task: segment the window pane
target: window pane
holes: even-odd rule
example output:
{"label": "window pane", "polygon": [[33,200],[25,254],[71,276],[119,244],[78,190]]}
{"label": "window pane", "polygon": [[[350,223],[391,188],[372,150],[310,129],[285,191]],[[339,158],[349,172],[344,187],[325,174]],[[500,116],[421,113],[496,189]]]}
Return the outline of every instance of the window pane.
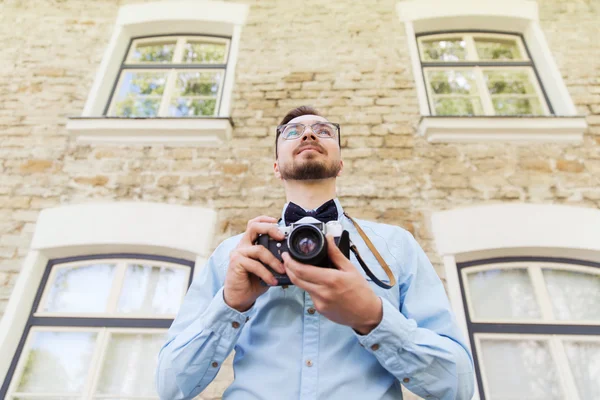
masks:
{"label": "window pane", "polygon": [[483,114],[481,103],[479,97],[465,97],[463,98],[438,98],[434,99],[435,115],[479,115]]}
{"label": "window pane", "polygon": [[172,101],[169,111],[170,116],[178,117],[201,116],[211,116],[215,114],[216,104],[216,99],[209,99],[203,100],[184,97],[180,97]]}
{"label": "window pane", "polygon": [[437,39],[435,40],[424,40],[420,43],[423,49],[423,61],[457,61],[466,60],[466,42],[460,38],[449,38],[442,40]]}
{"label": "window pane", "polygon": [[159,350],[166,340],[166,332],[157,334],[125,333],[111,334],[107,350],[101,372],[96,394],[114,395],[120,398],[127,396],[156,396],[154,381],[154,375],[157,364],[157,358]]}
{"label": "window pane", "polygon": [[476,87],[474,72],[471,70],[433,70],[429,69],[427,72],[428,81],[434,94],[449,94],[478,95],[477,85]]}
{"label": "window pane", "polygon": [[487,87],[492,97],[492,101],[497,115],[543,115],[544,112],[528,70],[522,70],[506,69],[504,70],[484,70],[483,72]]}
{"label": "window pane", "polygon": [[551,300],[555,317],[560,320],[585,320],[600,321],[600,275],[594,275],[587,273],[554,269],[542,269],[543,273]]}
{"label": "window pane", "polygon": [[195,72],[189,71],[187,72],[178,73],[175,90],[175,93],[180,96],[208,96],[215,97],[218,92],[222,76],[222,71]]}
{"label": "window pane", "polygon": [[583,341],[575,342],[564,341],[564,344],[569,362],[579,394],[580,399],[600,399],[600,342]]}
{"label": "window pane", "polygon": [[165,40],[165,41],[146,43],[139,43],[135,41],[130,52],[129,59],[129,63],[168,63],[172,61],[175,49],[176,39]]}
{"label": "window pane", "polygon": [[125,117],[153,117],[157,115],[167,79],[167,72],[147,71],[149,72],[124,72],[120,82],[120,86],[115,93],[116,98],[114,108],[113,115]]}
{"label": "window pane", "polygon": [[468,273],[468,292],[471,308],[473,312],[472,319],[503,320],[508,319],[513,320],[538,319],[542,316],[535,297],[532,284],[526,268],[516,269],[497,269]]}
{"label": "window pane", "polygon": [[174,97],[171,101],[169,109],[169,115],[182,117],[206,115],[211,116],[216,114],[216,102],[223,74],[223,71],[208,71],[206,72],[183,72],[178,74]]}
{"label": "window pane", "polygon": [[184,294],[187,288],[187,283],[189,272],[183,269],[137,264],[132,265],[128,265],[125,278],[118,305],[117,310],[124,313],[163,314],[175,314],[177,313]]}
{"label": "window pane", "polygon": [[474,38],[477,52],[480,60],[508,61],[513,60],[522,60],[523,58],[517,43],[516,39],[494,38]]}
{"label": "window pane", "polygon": [[497,115],[544,115],[538,99],[526,98],[513,98],[501,97],[499,98],[492,98],[492,102]]}
{"label": "window pane", "polygon": [[487,398],[491,400],[520,399],[537,400],[562,399],[556,368],[551,356],[548,343],[544,341],[534,340],[511,340],[481,339],[482,354],[480,358],[488,385],[489,392]]}
{"label": "window pane", "polygon": [[106,311],[106,307],[112,284],[115,270],[115,265],[111,264],[94,264],[90,265],[70,268],[58,268],[54,279],[50,287],[47,299],[40,311],[47,312],[76,313],[97,313]]}
{"label": "window pane", "polygon": [[491,70],[487,69],[483,71],[486,84],[492,96],[496,95],[507,94],[532,95],[536,95],[535,87],[531,81],[528,70],[517,70],[513,69],[497,70]]}
{"label": "window pane", "polygon": [[92,332],[33,332],[32,344],[26,356],[27,360],[15,392],[42,393],[79,393],[83,388],[87,377],[94,349],[97,334]]}
{"label": "window pane", "polygon": [[196,41],[190,41],[185,44],[184,55],[184,62],[189,63],[223,64],[227,61],[225,59],[226,43],[215,43]]}

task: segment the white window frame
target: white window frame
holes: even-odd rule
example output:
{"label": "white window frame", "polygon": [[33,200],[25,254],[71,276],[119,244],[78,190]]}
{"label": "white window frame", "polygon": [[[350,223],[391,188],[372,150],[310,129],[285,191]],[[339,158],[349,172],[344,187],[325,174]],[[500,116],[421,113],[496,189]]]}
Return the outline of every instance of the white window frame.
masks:
{"label": "white window frame", "polygon": [[[152,328],[110,328],[88,327],[59,327],[37,326],[31,328],[27,338],[13,377],[17,378],[21,376],[28,358],[34,334],[40,332],[73,332],[98,333],[94,345],[94,352],[90,360],[90,366],[82,392],[84,397],[97,399],[108,398],[114,398],[114,395],[93,395],[98,385],[99,374],[104,362],[111,334],[116,333],[137,334],[135,333],[147,334],[166,333],[168,329]],[[18,379],[13,379],[8,389],[7,398],[14,396],[22,395],[28,397],[35,397],[46,398],[50,396],[65,396],[58,393],[28,394],[14,391],[18,383]],[[158,399],[158,395],[153,397],[135,397],[141,400],[153,400]],[[81,399],[81,395],[72,395],[73,399]]]}
{"label": "white window frame", "polygon": [[[462,268],[460,272],[464,288],[466,302],[471,318],[471,322],[478,323],[502,323],[525,324],[546,324],[550,323],[556,325],[598,325],[599,321],[585,320],[565,320],[557,319],[554,312],[551,299],[545,281],[542,269],[549,269],[573,272],[578,272],[593,275],[600,275],[600,268],[564,263],[559,263],[532,261],[518,261],[512,262],[488,263],[476,266]],[[468,274],[473,273],[499,269],[503,270],[516,269],[524,269],[527,271],[537,303],[540,308],[540,318],[532,319],[488,319],[475,317],[475,314],[469,289]]]}
{"label": "white window frame", "polygon": [[[177,316],[175,314],[137,313],[119,313],[117,310],[118,302],[122,287],[125,282],[127,267],[132,264],[147,264],[153,267],[166,267],[170,269],[177,269],[182,270],[188,273],[183,286],[181,294],[180,302],[183,301],[191,276],[189,276],[190,268],[184,265],[158,260],[151,260],[132,258],[109,258],[105,259],[100,257],[92,260],[84,261],[80,260],[71,262],[61,263],[53,266],[42,294],[37,310],[35,310],[33,316],[38,317],[69,317],[92,318],[114,318],[141,319],[145,318],[158,319],[173,319]],[[46,303],[56,276],[61,269],[70,269],[88,266],[91,264],[115,264],[115,268],[113,280],[107,303],[108,310],[97,312],[80,313],[70,312],[46,312],[42,310]]]}
{"label": "white window frame", "polygon": [[[587,124],[584,116],[579,116],[549,48],[539,22],[537,2],[528,0],[507,0],[499,2],[460,0],[449,2],[441,2],[434,0],[410,0],[397,3],[397,13],[404,24],[420,108],[421,117],[418,132],[430,142],[483,142],[490,141],[555,142],[582,143]],[[538,73],[541,82],[555,115],[527,117],[489,116],[465,117],[447,117],[430,115],[426,84],[421,69],[421,64],[416,34],[442,31],[491,31],[513,33],[522,35]]]}
{"label": "white window frame", "polygon": [[32,310],[36,294],[50,260],[60,258],[119,253],[132,253],[179,258],[193,260],[195,275],[203,267],[213,248],[217,213],[211,209],[187,206],[144,202],[119,202],[115,203],[93,203],[61,206],[42,210],[37,221],[30,249],[26,256],[0,324],[0,377],[0,383],[4,381]]}
{"label": "white window frame", "polygon": [[[448,295],[453,310],[465,337],[469,337],[465,306],[461,293],[458,264],[471,261],[507,257],[537,257],[568,258],[600,262],[600,210],[595,209],[562,205],[508,204],[495,204],[461,208],[433,213],[431,219],[433,236],[436,244],[436,249],[443,262]],[[479,393],[477,389],[473,400],[480,400]]]}
{"label": "white window frame", "polygon": [[[242,4],[208,0],[179,0],[174,2],[170,1],[127,5],[120,8],[114,31],[101,63],[81,116],[69,118],[67,125],[67,130],[77,143],[86,144],[96,143],[149,145],[159,143],[175,146],[186,146],[193,145],[213,147],[220,146],[231,138],[232,125],[230,116],[232,96],[242,27],[245,23],[250,6]],[[223,90],[218,116],[191,118],[165,117],[137,119],[103,116],[107,105],[131,40],[139,37],[171,35],[209,35],[230,37],[229,57],[223,83]]]}
{"label": "white window frame", "polygon": [[[521,65],[485,65],[488,61],[483,61],[484,65],[467,66],[461,63],[476,62],[480,61],[475,48],[475,41],[474,37],[481,38],[503,39],[512,40],[516,43],[522,58],[514,62],[531,62],[522,39],[519,35],[512,35],[497,33],[490,33],[459,32],[455,33],[426,35],[418,37],[421,62],[431,114],[435,115],[434,97],[447,97],[451,98],[464,97],[474,97],[470,95],[458,95],[454,94],[444,95],[435,95],[432,90],[427,71],[473,71],[477,90],[477,97],[481,102],[481,106],[485,115],[492,116],[496,114],[493,104],[493,98],[486,85],[484,71],[491,70],[507,71],[514,70],[520,70],[526,73],[535,91],[535,99],[539,101],[543,115],[550,116],[550,110],[544,93],[539,84],[534,65],[525,66]],[[423,54],[422,41],[440,40],[450,38],[460,38],[466,40],[467,50],[467,59],[460,62],[437,62],[437,64],[448,64],[444,67],[433,67],[423,64]],[[519,97],[523,98],[534,97],[534,95],[524,95],[512,94],[505,97]]]}
{"label": "white window frame", "polygon": [[[161,103],[156,118],[168,117],[169,100],[172,100],[172,96],[177,78],[177,74],[183,72],[225,72],[221,78],[217,93],[215,111],[219,111],[223,94],[223,90],[224,82],[227,71],[227,63],[231,40],[219,37],[181,35],[173,36],[164,36],[158,35],[152,37],[133,39],[129,50],[128,58],[122,65],[132,64],[141,65],[155,65],[158,63],[146,62],[129,62],[133,53],[131,50],[135,42],[136,45],[157,42],[162,42],[171,37],[176,38],[176,42],[174,52],[173,63],[165,64],[158,64],[160,69],[151,71],[155,73],[160,70],[164,71],[166,78],[164,91],[161,97]],[[205,43],[212,43],[225,44],[225,69],[219,68],[206,68],[183,67],[184,63],[180,62],[184,51],[184,44],[188,41],[197,41],[200,40]],[[124,74],[123,69],[118,77],[106,109],[106,116],[119,117],[114,115],[115,101],[115,93],[119,90]],[[128,72],[148,72],[148,70],[129,66],[126,70]],[[210,99],[213,97],[207,96],[194,96]],[[180,64],[169,68],[163,68],[173,64]],[[196,118],[210,117],[212,116],[199,116]],[[170,117],[173,118],[187,118],[185,117]]]}

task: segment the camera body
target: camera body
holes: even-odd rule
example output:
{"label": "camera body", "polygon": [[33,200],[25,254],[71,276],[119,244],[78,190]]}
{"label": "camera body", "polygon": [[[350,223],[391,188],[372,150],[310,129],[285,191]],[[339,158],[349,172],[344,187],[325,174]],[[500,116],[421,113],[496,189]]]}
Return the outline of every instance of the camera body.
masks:
{"label": "camera body", "polygon": [[[305,217],[287,227],[279,228],[285,236],[284,240],[278,241],[265,234],[259,235],[255,243],[265,247],[278,259],[283,262],[281,255],[285,251],[295,260],[302,263],[325,268],[335,268],[328,256],[326,234],[333,234],[335,243],[348,260],[349,259],[350,247],[349,232],[343,229],[339,221],[332,221],[324,223],[311,217]],[[277,280],[279,286],[292,284],[288,276],[277,272],[265,265],[273,274]]]}

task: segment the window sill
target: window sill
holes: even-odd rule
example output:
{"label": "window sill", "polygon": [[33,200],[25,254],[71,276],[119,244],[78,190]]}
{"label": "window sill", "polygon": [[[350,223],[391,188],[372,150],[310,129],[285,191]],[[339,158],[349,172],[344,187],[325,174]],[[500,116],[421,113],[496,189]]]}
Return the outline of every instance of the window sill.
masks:
{"label": "window sill", "polygon": [[506,117],[502,116],[469,117],[423,116],[419,124],[418,133],[426,138],[430,143],[470,142],[560,142],[581,143],[583,139],[583,134],[587,126],[585,117],[581,116]]}
{"label": "window sill", "polygon": [[150,145],[154,144],[177,145],[196,145],[210,147],[222,146],[231,137],[232,123],[229,117],[179,118],[131,118],[103,117],[75,117],[69,118],[66,128],[70,135],[76,139],[77,143],[86,144],[133,144]]}

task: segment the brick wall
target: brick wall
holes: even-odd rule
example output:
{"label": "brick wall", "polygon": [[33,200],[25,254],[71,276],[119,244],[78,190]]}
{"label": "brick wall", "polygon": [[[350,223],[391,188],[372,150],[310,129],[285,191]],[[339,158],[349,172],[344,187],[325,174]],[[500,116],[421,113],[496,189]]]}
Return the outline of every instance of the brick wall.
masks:
{"label": "brick wall", "polygon": [[28,248],[39,211],[46,207],[98,200],[140,200],[212,207],[219,211],[218,237],[215,242],[243,230],[248,219],[260,214],[279,215],[285,194],[272,173],[274,126],[291,107],[310,103],[342,126],[344,173],[339,182],[339,194],[346,208],[354,216],[401,225],[414,233],[441,274],[440,258],[435,254],[428,220],[433,211],[475,204],[498,202],[564,203],[585,207],[600,207],[600,43],[597,38],[600,3],[590,0],[539,0],[541,25],[579,113],[587,116],[589,126],[583,144],[430,144],[415,134],[420,114],[404,30],[395,13],[395,1],[302,1],[290,7],[289,2],[270,0],[243,1],[252,7],[242,34],[232,112],[235,127],[232,141],[221,149],[173,148],[162,146],[77,146],[65,132],[66,117],[80,115],[113,28],[118,8],[129,1],[38,0],[34,1],[6,0],[0,4],[0,36],[3,46],[0,67],[0,316],[4,310]]}

